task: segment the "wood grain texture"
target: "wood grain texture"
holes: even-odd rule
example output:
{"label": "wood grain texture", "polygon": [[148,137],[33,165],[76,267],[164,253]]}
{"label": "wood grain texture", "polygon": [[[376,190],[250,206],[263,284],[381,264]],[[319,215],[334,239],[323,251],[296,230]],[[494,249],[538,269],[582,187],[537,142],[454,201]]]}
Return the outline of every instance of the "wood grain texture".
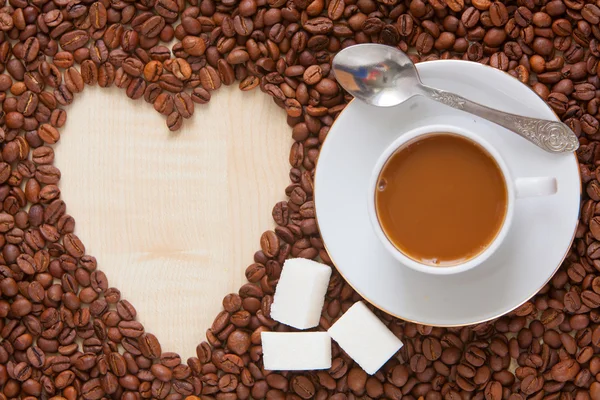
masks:
{"label": "wood grain texture", "polygon": [[244,272],[259,244],[260,233],[273,226],[271,212],[274,204],[285,197],[284,190],[288,183],[288,156],[292,138],[284,113],[259,89],[245,94],[236,88],[223,88],[214,94],[210,104],[196,107],[194,116],[185,122],[181,131],[172,134],[166,128],[165,119],[144,102],[129,100],[121,90],[92,87],[85,90],[68,110],[68,120],[56,149],[56,164],[62,172],[60,188],[69,213],[75,217],[77,234],[86,246],[87,253],[96,257],[100,267],[108,277],[110,286],[117,287],[138,310],[138,319],[159,338],[164,351],[177,351],[184,359],[195,354],[195,346],[205,338],[205,332],[220,309],[223,296],[238,289],[245,280]]}

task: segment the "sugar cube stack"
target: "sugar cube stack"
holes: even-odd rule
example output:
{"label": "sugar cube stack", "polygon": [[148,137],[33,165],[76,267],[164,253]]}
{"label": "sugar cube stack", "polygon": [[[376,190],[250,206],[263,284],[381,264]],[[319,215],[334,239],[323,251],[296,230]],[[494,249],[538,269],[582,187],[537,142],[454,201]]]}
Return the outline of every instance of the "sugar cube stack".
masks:
{"label": "sugar cube stack", "polygon": [[[357,302],[326,332],[261,332],[264,369],[269,370],[306,370],[327,369],[331,367],[331,338],[338,342],[341,348],[369,374],[374,375],[402,346],[402,342],[361,302]],[[318,326],[331,274],[331,267],[307,259],[297,258],[287,260],[284,264],[271,307],[271,317],[278,322],[300,329],[308,329]]]}
{"label": "sugar cube stack", "polygon": [[263,353],[263,362],[265,370],[308,370],[329,369],[331,366],[331,337],[325,332],[262,332],[261,337]]}
{"label": "sugar cube stack", "polygon": [[357,302],[332,325],[328,331],[330,335],[351,358],[360,365],[363,370],[371,375],[376,373],[403,345],[401,341],[382,323],[376,315],[371,312],[363,302]]}
{"label": "sugar cube stack", "polygon": [[285,261],[276,289],[271,307],[271,318],[279,322],[298,329],[308,329],[318,325],[331,274],[331,267],[308,259],[294,258]]}

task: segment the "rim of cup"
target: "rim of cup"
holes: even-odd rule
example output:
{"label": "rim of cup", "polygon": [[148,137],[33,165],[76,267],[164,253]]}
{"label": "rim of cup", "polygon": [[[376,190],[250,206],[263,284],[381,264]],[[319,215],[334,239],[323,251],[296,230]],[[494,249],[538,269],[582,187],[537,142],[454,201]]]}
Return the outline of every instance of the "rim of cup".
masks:
{"label": "rim of cup", "polygon": [[[459,273],[472,269],[486,261],[500,246],[507,235],[512,221],[514,210],[515,191],[514,182],[506,163],[493,146],[478,134],[458,126],[446,124],[435,124],[422,126],[402,134],[391,143],[380,155],[372,171],[368,194],[368,205],[371,223],[377,236],[388,252],[398,260],[402,265],[423,273],[439,275],[447,275]],[[375,195],[381,171],[391,156],[400,149],[416,141],[435,134],[454,134],[465,138],[480,146],[495,160],[504,178],[507,194],[506,212],[502,224],[495,237],[480,253],[464,262],[453,265],[443,266],[436,266],[417,261],[405,254],[392,243],[381,227],[377,214],[375,200]]]}

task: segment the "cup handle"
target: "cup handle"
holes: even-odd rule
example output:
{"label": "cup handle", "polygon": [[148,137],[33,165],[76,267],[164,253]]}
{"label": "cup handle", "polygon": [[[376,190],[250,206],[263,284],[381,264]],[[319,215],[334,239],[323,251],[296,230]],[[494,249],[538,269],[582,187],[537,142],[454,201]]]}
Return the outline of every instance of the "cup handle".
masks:
{"label": "cup handle", "polygon": [[555,177],[530,177],[528,178],[518,178],[515,180],[516,196],[518,198],[536,197],[543,196],[548,196],[557,193],[557,182]]}

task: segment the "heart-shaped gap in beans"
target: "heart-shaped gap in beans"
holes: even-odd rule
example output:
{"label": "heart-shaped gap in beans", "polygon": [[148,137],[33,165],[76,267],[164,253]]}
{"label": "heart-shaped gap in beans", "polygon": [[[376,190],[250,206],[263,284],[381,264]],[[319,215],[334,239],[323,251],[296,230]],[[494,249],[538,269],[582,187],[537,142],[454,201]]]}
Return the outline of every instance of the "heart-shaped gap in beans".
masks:
{"label": "heart-shaped gap in beans", "polygon": [[56,147],[56,166],[64,171],[59,187],[69,212],[77,220],[77,235],[85,243],[87,253],[95,255],[111,286],[118,287],[124,297],[134,305],[146,330],[155,334],[165,349],[178,352],[184,358],[195,355],[195,348],[222,307],[221,300],[227,293],[236,292],[245,281],[244,271],[258,245],[261,232],[274,227],[270,211],[274,203],[285,198],[284,189],[289,179],[287,154],[291,143],[284,115],[270,99],[259,91],[243,92],[236,88],[224,88],[214,95],[214,101],[203,107],[175,134],[166,133],[162,117],[146,104],[132,101],[114,89],[93,88],[86,89],[70,108],[68,122],[61,131],[62,139]]}

